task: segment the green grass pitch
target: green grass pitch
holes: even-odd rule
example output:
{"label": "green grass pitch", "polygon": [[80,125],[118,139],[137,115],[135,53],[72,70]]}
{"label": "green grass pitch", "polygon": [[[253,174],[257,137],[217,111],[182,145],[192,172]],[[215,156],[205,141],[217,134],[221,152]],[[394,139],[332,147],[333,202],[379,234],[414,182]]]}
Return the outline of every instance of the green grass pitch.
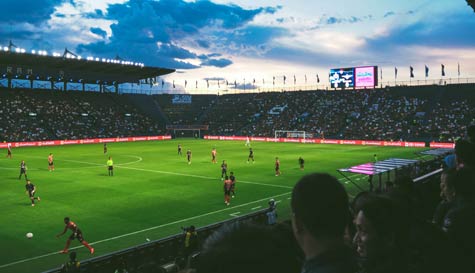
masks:
{"label": "green grass pitch", "polygon": [[[280,219],[288,217],[290,191],[297,180],[305,174],[313,172],[328,172],[340,178],[336,169],[373,161],[373,153],[381,160],[389,158],[416,158],[414,153],[422,149],[408,148],[253,142],[252,147],[255,152],[255,164],[247,163],[248,149],[242,141],[214,141],[187,139],[165,141],[108,144],[108,154],[104,156],[101,144],[51,147],[13,148],[13,159],[5,158],[6,150],[0,159],[1,180],[0,201],[0,272],[39,272],[58,266],[68,259],[67,255],[57,254],[64,246],[70,231],[58,239],[54,236],[64,229],[63,217],[68,216],[79,225],[86,239],[96,250],[95,257],[118,250],[181,232],[180,227],[189,225],[202,226],[265,208],[270,197],[277,200]],[[236,196],[228,207],[224,203],[220,167],[221,160],[227,160],[229,171],[234,171],[237,178]],[[25,192],[25,179],[19,180],[19,163],[24,158],[28,167],[28,176],[37,187],[36,195],[42,198],[33,208]],[[90,257],[88,250],[77,241],[73,241],[70,248],[77,249],[79,261]],[[113,177],[108,176],[105,164],[109,154],[113,157],[115,168]],[[52,173],[47,171],[47,157],[50,152],[54,154],[56,170]],[[282,176],[276,177],[274,171],[274,160],[276,156],[280,157]],[[217,150],[218,164],[211,164],[211,151],[214,146]],[[188,148],[193,151],[192,164],[187,165],[185,153]],[[298,156],[305,158],[305,170],[301,171],[298,165]],[[354,196],[358,191],[350,184],[346,184],[349,195]],[[177,156],[177,146],[180,142],[183,147],[183,156]],[[25,235],[31,231],[35,236],[28,240]],[[362,179],[358,182],[366,188],[366,180]]]}

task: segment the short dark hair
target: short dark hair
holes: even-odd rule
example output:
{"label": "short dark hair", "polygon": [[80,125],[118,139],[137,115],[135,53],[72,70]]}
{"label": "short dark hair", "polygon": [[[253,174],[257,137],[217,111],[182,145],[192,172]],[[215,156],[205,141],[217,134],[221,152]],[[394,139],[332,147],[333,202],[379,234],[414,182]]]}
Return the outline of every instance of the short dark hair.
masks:
{"label": "short dark hair", "polygon": [[365,217],[371,224],[378,236],[391,239],[396,247],[403,247],[407,246],[409,234],[409,216],[396,200],[392,199],[389,197],[381,195],[369,195],[356,213],[356,215],[361,211]]}
{"label": "short dark hair", "polygon": [[70,218],[69,217],[65,217],[64,220],[65,222],[69,222],[70,220]]}
{"label": "short dark hair", "polygon": [[474,166],[475,164],[475,144],[463,139],[459,139],[455,144],[455,152],[457,159],[464,163],[466,165]]}
{"label": "short dark hair", "polygon": [[454,176],[454,187],[457,197],[461,197],[465,199],[475,200],[475,169],[474,169],[470,167],[464,167],[464,168],[457,170]]}
{"label": "short dark hair", "polygon": [[338,237],[343,235],[346,226],[348,222],[349,214],[349,203],[347,194],[344,188],[336,178],[328,174],[322,173],[315,173],[303,176],[293,188],[292,195],[291,205],[295,218],[299,219],[312,235],[318,238],[325,237]]}
{"label": "short dark hair", "polygon": [[71,251],[73,252],[70,252],[69,256],[70,260],[74,260],[72,261],[76,260],[77,254],[75,251]]}
{"label": "short dark hair", "polygon": [[196,269],[198,273],[236,273],[245,272],[252,273],[273,272],[277,273],[282,272],[299,272],[301,268],[301,263],[302,259],[300,251],[293,235],[291,227],[280,224],[271,227],[259,225],[248,222],[235,222],[235,223],[223,226],[207,238],[203,245],[198,261]]}

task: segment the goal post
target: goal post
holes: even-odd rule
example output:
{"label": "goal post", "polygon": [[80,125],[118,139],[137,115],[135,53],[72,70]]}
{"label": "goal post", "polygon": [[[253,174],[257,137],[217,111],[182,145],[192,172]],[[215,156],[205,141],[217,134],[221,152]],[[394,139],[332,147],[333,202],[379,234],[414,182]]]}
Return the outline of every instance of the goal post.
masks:
{"label": "goal post", "polygon": [[201,138],[202,136],[202,131],[204,130],[208,130],[208,125],[167,125],[166,128],[168,133],[172,134],[173,138]]}
{"label": "goal post", "polygon": [[305,139],[310,137],[311,139],[312,135],[313,134],[310,134],[305,131],[287,130],[275,130],[275,138],[298,138]]}

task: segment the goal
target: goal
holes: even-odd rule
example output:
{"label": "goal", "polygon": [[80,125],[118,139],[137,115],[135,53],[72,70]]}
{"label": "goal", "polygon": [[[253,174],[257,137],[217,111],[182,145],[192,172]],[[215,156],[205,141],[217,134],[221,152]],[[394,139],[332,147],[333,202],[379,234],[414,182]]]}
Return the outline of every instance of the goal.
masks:
{"label": "goal", "polygon": [[310,138],[314,137],[310,134],[304,131],[298,131],[280,130],[275,130],[275,138],[301,138],[303,139]]}

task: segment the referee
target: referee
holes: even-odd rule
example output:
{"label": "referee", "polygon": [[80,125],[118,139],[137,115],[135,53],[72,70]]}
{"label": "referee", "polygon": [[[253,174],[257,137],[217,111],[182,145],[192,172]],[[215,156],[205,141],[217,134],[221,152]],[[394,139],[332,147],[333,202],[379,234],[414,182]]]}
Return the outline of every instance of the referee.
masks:
{"label": "referee", "polygon": [[108,170],[108,174],[109,176],[113,176],[113,161],[111,156],[109,156],[109,159],[106,164],[107,164]]}

